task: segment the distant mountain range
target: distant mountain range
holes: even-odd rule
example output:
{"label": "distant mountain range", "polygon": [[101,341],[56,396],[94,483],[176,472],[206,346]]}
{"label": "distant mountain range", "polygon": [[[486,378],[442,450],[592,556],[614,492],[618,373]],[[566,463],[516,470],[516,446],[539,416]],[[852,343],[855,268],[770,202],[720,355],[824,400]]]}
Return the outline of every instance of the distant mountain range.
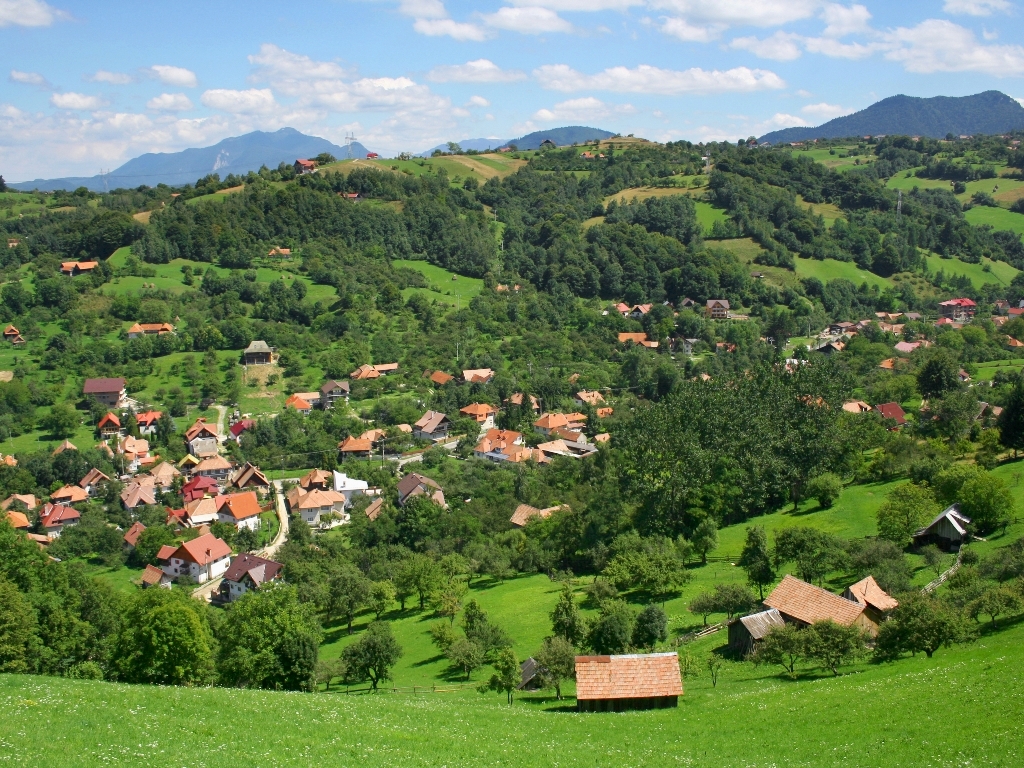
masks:
{"label": "distant mountain range", "polygon": [[[7,186],[22,190],[38,190],[75,189],[82,186],[98,192],[120,188],[133,188],[142,185],[152,186],[162,183],[174,186],[191,183],[211,173],[217,173],[223,178],[232,173],[240,175],[257,170],[264,165],[275,169],[280,163],[315,156],[326,151],[341,160],[349,156],[349,150],[320,137],[310,136],[291,128],[283,128],[275,132],[258,131],[226,139],[210,147],[188,149],[175,153],[147,153],[131,160],[108,174],[89,177],[75,177],[14,183]],[[365,157],[368,151],[361,143],[352,142],[351,157]]]}
{"label": "distant mountain range", "polygon": [[[549,139],[559,146],[583,143],[597,139],[607,139],[617,134],[597,128],[580,126],[568,126],[534,132],[516,139],[503,140],[482,138],[465,140],[457,142],[463,150],[484,151],[488,149],[495,149],[513,144],[520,150],[531,150],[538,149],[544,140]],[[435,150],[448,151],[446,142],[421,153],[421,157],[429,157]]]}
{"label": "distant mountain range", "polygon": [[970,96],[921,98],[899,95],[884,99],[858,112],[831,120],[818,127],[792,127],[771,132],[759,138],[759,142],[786,143],[821,138],[841,138],[855,136],[901,134],[943,138],[947,135],[997,134],[1016,129],[1024,129],[1024,107],[1014,99],[1000,91],[988,91]]}

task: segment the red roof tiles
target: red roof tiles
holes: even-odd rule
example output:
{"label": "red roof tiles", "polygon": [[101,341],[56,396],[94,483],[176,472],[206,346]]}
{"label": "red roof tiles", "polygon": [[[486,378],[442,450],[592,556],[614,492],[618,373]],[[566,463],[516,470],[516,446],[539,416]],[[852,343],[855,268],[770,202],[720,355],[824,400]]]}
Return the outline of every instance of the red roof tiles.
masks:
{"label": "red roof tiles", "polygon": [[635,654],[608,656],[576,656],[577,700],[610,699],[624,699],[681,696],[683,692],[677,653]]}

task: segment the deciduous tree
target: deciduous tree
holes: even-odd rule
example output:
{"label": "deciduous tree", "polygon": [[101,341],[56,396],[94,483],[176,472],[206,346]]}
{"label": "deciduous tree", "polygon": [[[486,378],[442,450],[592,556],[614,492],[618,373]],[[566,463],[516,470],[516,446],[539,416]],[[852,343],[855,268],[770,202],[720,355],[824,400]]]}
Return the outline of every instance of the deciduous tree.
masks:
{"label": "deciduous tree", "polygon": [[347,681],[352,682],[370,681],[373,690],[377,690],[379,683],[391,679],[392,669],[403,652],[393,634],[390,624],[385,621],[376,621],[371,623],[363,635],[355,642],[344,649],[342,656],[347,668]]}

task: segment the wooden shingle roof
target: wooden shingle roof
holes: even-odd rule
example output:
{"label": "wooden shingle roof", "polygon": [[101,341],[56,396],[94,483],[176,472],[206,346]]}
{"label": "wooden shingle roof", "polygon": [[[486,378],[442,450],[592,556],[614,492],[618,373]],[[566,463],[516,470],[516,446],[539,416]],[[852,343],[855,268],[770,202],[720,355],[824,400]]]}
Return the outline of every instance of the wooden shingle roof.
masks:
{"label": "wooden shingle roof", "polygon": [[782,581],[764,601],[765,606],[777,609],[780,613],[807,624],[812,624],[818,621],[829,620],[849,627],[856,621],[863,611],[862,605],[805,582],[787,574]]}
{"label": "wooden shingle roof", "polygon": [[652,654],[632,654],[608,656],[577,656],[575,662],[577,681],[577,700],[606,699],[623,699],[676,696],[683,695],[683,689],[676,652]]}

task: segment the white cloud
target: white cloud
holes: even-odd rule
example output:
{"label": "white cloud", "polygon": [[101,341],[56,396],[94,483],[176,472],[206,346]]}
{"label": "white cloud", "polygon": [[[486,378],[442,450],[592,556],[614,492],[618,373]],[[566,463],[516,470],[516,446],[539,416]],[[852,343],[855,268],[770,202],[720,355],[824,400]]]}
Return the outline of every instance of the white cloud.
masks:
{"label": "white cloud", "polygon": [[856,110],[823,102],[821,103],[807,105],[801,108],[802,112],[809,115],[826,121],[838,117],[851,114]]}
{"label": "white cloud", "polygon": [[778,75],[768,70],[739,67],[724,71],[695,68],[684,70],[670,70],[644,65],[631,69],[622,66],[610,68],[594,75],[588,75],[575,71],[567,65],[544,65],[533,72],[544,88],[568,92],[585,89],[668,95],[733,92],[745,92],[782,88],[786,85]]}
{"label": "white cloud", "polygon": [[883,44],[875,43],[842,43],[833,38],[821,37],[817,38],[803,38],[802,42],[806,50],[811,53],[816,53],[835,58],[857,59],[865,57],[885,48]]}
{"label": "white cloud", "polygon": [[761,0],[755,3],[748,0],[715,0],[711,2],[707,0],[650,0],[650,5],[655,8],[664,10],[691,21],[725,24],[729,26],[750,26],[765,27],[778,26],[812,17],[824,3],[820,0]]}
{"label": "white cloud", "polygon": [[438,19],[447,17],[447,13],[444,5],[440,0],[401,0],[398,11],[404,15],[420,19],[427,19],[431,18]]}
{"label": "white cloud", "polygon": [[57,18],[66,18],[67,14],[52,7],[40,0],[0,0],[0,27],[13,26],[37,27],[50,26]]}
{"label": "white cloud", "polygon": [[747,50],[753,53],[758,57],[780,61],[789,61],[801,57],[801,50],[798,44],[801,39],[799,35],[784,32],[780,30],[773,35],[762,40],[752,36],[733,39],[730,44],[730,48]]}
{"label": "white cloud", "polygon": [[720,37],[722,32],[728,27],[724,24],[694,25],[681,18],[669,17],[663,20],[661,31],[686,42],[709,42]]}
{"label": "white cloud", "polygon": [[132,76],[122,73],[112,72],[104,70],[99,70],[91,75],[86,75],[84,79],[91,82],[101,82],[116,85],[123,85],[130,84],[133,80]]}
{"label": "white cloud", "polygon": [[12,69],[9,76],[11,82],[34,86],[51,91],[53,87],[41,74],[33,72],[25,72]]}
{"label": "white cloud", "polygon": [[76,110],[94,110],[104,106],[105,102],[99,97],[72,92],[67,93],[56,93],[51,96],[50,101],[53,105],[61,109]]}
{"label": "white cloud", "polygon": [[550,9],[532,6],[526,7],[503,7],[493,14],[487,14],[482,16],[485,23],[491,27],[528,34],[540,34],[554,32],[571,32],[573,28],[569,22],[563,19]]}
{"label": "white cloud", "polygon": [[168,65],[153,65],[149,71],[164,84],[180,87],[196,87],[197,83],[197,78],[194,72],[184,68]]}
{"label": "white cloud", "polygon": [[888,59],[901,62],[908,71],[918,73],[951,72],[979,72],[998,77],[1024,75],[1024,47],[1016,45],[986,45],[979,43],[970,30],[945,20],[929,19],[912,28],[898,28],[886,34],[884,38],[890,50],[885,55]]}
{"label": "white cloud", "polygon": [[465,106],[485,108],[490,106],[491,102],[485,98],[477,95],[473,95],[469,100]]}
{"label": "white cloud", "polygon": [[187,111],[192,109],[193,105],[191,101],[185,94],[180,93],[172,94],[164,93],[149,100],[146,105],[149,109],[158,111],[171,112]]}
{"label": "white cloud", "polygon": [[1023,106],[1024,106],[1024,98],[1016,98],[1015,96],[1015,100]]}
{"label": "white cloud", "polygon": [[499,82],[510,82],[525,79],[526,74],[519,70],[503,70],[491,61],[487,59],[477,59],[461,65],[445,65],[437,66],[428,73],[427,79],[436,82],[494,83]]}
{"label": "white cloud", "polygon": [[617,105],[609,105],[594,97],[585,97],[577,99],[569,100],[556,104],[550,109],[540,109],[533,115],[533,119],[546,122],[585,121],[609,117],[615,114],[633,114],[636,110],[631,104]]}
{"label": "white cloud", "polygon": [[824,7],[821,15],[827,26],[823,33],[825,37],[841,37],[850,34],[870,32],[869,22],[872,16],[868,9],[863,5],[857,4],[850,6],[844,6],[833,2]]}
{"label": "white cloud", "polygon": [[449,19],[430,20],[426,19],[417,19],[413,25],[414,31],[427,36],[448,36],[460,41],[484,41],[488,36],[485,30],[475,24],[459,22]]}
{"label": "white cloud", "polygon": [[1011,4],[1006,0],[946,0],[943,11],[950,14],[962,14],[978,16],[986,16],[994,12],[1008,12],[1011,8]]}
{"label": "white cloud", "polygon": [[809,123],[803,118],[785,113],[776,113],[772,117],[756,126],[756,133],[762,133],[768,130],[773,130],[788,127],[802,127],[809,126]]}
{"label": "white cloud", "polygon": [[201,97],[202,104],[210,108],[236,114],[256,114],[270,112],[278,107],[271,89],[253,89],[241,90],[219,89],[211,89],[204,92]]}
{"label": "white cloud", "polygon": [[631,7],[643,4],[644,0],[511,0],[512,4],[518,6],[530,6],[547,8],[554,11],[577,12],[594,12],[612,10],[626,10]]}

